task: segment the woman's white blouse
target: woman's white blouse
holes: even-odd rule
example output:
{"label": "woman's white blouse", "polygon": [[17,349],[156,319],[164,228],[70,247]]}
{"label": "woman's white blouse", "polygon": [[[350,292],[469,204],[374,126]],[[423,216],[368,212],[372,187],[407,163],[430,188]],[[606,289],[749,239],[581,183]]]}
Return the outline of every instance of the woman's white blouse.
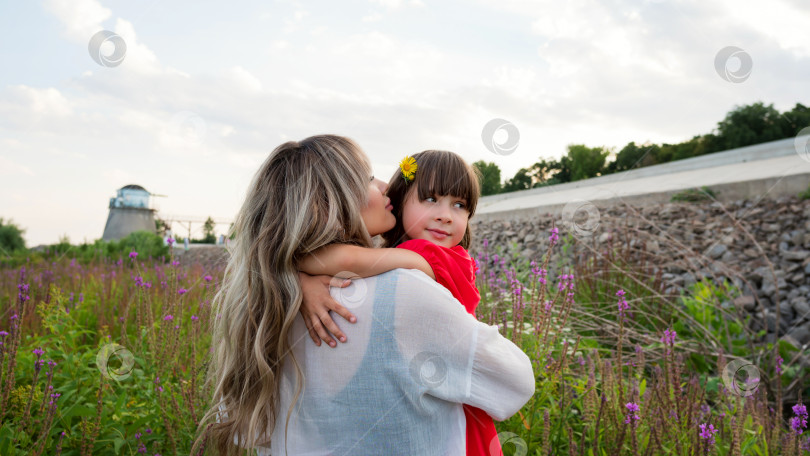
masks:
{"label": "woman's white blouse", "polygon": [[291,335],[292,351],[304,373],[304,389],[291,414],[285,438],[285,420],[295,389],[295,369],[289,360],[283,366],[278,417],[269,448],[261,448],[259,454],[285,455],[465,455],[466,423],[462,402],[478,407],[500,421],[512,416],[531,398],[535,389],[535,379],[530,360],[523,351],[499,334],[498,329],[475,320],[447,290],[420,271],[399,269],[373,277],[355,280],[348,288],[331,288],[332,296],[357,316],[357,323],[340,322],[348,340],[333,349],[323,342],[319,348],[312,341],[299,314]]}

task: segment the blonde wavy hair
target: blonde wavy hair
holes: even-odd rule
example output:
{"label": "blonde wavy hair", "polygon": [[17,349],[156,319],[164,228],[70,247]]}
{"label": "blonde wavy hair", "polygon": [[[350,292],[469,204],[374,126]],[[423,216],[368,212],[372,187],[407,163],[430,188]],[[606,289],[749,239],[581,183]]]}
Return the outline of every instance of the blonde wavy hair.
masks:
{"label": "blonde wavy hair", "polygon": [[371,170],[367,157],[352,139],[334,135],[319,135],[279,145],[266,159],[254,177],[229,235],[235,234],[222,286],[213,299],[213,311],[217,316],[211,319],[212,352],[206,380],[207,391],[213,390],[212,405],[200,422],[194,447],[203,444],[229,456],[241,452],[234,442],[238,433],[240,446],[253,447],[248,441],[267,447],[278,417],[279,386],[283,363],[294,363],[297,379],[294,399],[286,413],[285,432],[292,410],[302,391],[304,375],[291,350],[289,334],[302,302],[302,297],[296,264],[298,260],[322,246],[333,243],[347,243],[371,247],[372,241],[360,214],[367,201]]}

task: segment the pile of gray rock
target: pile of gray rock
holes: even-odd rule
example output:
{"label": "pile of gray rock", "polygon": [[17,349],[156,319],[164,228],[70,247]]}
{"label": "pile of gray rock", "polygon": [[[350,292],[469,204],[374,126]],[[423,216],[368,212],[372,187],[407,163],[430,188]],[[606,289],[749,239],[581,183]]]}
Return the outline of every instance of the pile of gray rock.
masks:
{"label": "pile of gray rock", "polygon": [[534,216],[513,216],[508,218],[471,221],[474,241],[469,253],[477,257],[483,248],[483,239],[487,239],[490,251],[496,246],[504,246],[502,254],[510,260],[521,258],[540,261],[547,250],[552,224],[558,228],[561,240],[569,232],[573,242],[565,258],[558,247],[554,249],[550,264],[569,261],[576,255],[592,255],[621,243],[641,259],[652,263],[654,272],[660,275],[667,294],[680,290],[706,277],[719,284],[726,279],[742,291],[742,295],[732,302],[723,304],[751,314],[752,330],[767,329],[766,340],[774,340],[778,326],[778,335],[800,347],[810,344],[810,200],[800,200],[795,197],[780,197],[776,199],[744,200],[730,202],[674,203],[650,206],[635,206],[618,203],[596,204],[571,212],[538,214]]}

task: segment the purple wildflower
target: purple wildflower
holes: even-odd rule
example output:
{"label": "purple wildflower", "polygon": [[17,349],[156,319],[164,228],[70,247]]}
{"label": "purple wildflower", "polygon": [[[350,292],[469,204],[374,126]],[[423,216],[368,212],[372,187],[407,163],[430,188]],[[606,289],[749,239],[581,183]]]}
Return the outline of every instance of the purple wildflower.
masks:
{"label": "purple wildflower", "polygon": [[191,317],[191,321],[196,321],[200,319],[196,316],[196,315],[192,315]]}
{"label": "purple wildflower", "polygon": [[169,321],[173,320],[173,316],[171,314],[164,316],[164,321]]}
{"label": "purple wildflower", "polygon": [[619,289],[621,290],[617,291],[616,295],[619,299],[617,305],[618,303],[618,307],[619,315],[623,316],[625,311],[629,309],[630,306],[624,297],[625,293],[624,290]]}
{"label": "purple wildflower", "polygon": [[209,275],[205,275],[204,278],[205,281],[207,282],[211,282],[213,278]]}
{"label": "purple wildflower", "polygon": [[719,430],[714,428],[713,424],[706,424],[704,423],[699,425],[700,431],[699,436],[708,442],[706,443],[710,446],[713,446],[715,443],[714,436]]}
{"label": "purple wildflower", "polygon": [[551,233],[549,237],[550,246],[555,246],[559,239],[558,232],[558,228],[555,227],[551,229]]}
{"label": "purple wildflower", "polygon": [[790,419],[790,424],[791,428],[798,434],[802,434],[807,427],[808,415],[807,411],[806,406],[800,403],[792,407],[793,412],[796,416]]}
{"label": "purple wildflower", "polygon": [[171,237],[167,238],[167,243],[169,247],[173,246],[171,245],[176,241],[172,238]]}
{"label": "purple wildflower", "polygon": [[666,345],[674,345],[676,337],[676,333],[674,330],[665,329],[664,334],[661,338],[660,341]]}
{"label": "purple wildflower", "polygon": [[135,251],[133,251],[129,253],[129,258],[133,260],[138,256],[138,253]]}
{"label": "purple wildflower", "polygon": [[632,402],[628,402],[625,406],[627,407],[628,413],[625,420],[625,424],[631,424],[631,420],[634,425],[636,421],[641,419],[637,414],[639,412],[640,408],[638,404]]}
{"label": "purple wildflower", "polygon": [[188,292],[188,290],[184,288],[180,288],[178,291],[178,294],[181,295],[182,295]]}
{"label": "purple wildflower", "polygon": [[779,354],[778,356],[777,354],[776,363],[776,371],[777,375],[781,375],[782,373],[782,367],[781,367],[784,361]]}

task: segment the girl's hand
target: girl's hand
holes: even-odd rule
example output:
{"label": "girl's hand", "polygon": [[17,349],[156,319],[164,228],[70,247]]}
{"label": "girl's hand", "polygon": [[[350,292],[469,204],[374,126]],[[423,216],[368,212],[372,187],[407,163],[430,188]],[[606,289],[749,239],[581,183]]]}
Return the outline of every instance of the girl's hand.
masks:
{"label": "girl's hand", "polygon": [[299,279],[301,284],[303,299],[300,311],[312,340],[319,347],[321,343],[321,339],[333,348],[337,345],[330,335],[331,333],[342,342],[346,342],[347,338],[334,321],[328,311],[334,311],[352,323],[356,323],[356,318],[349,310],[333,299],[329,293],[329,286],[344,288],[350,284],[352,280],[324,275],[312,276],[299,271]]}

